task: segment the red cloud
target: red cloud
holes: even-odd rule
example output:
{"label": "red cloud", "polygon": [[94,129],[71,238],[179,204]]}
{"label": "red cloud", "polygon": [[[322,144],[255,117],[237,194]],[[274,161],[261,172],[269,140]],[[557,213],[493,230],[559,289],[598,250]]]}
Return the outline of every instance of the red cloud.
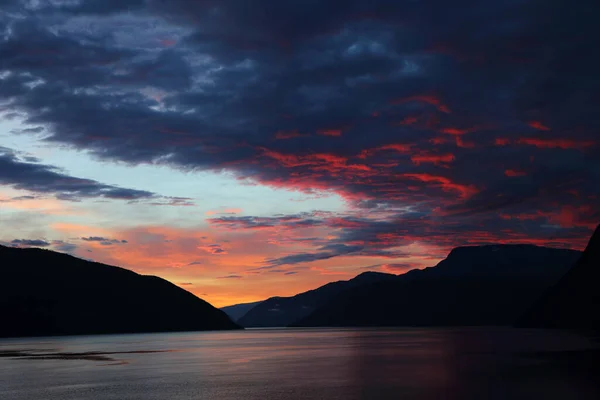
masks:
{"label": "red cloud", "polygon": [[409,153],[413,145],[411,144],[403,144],[397,143],[395,144],[390,144],[370,149],[364,150],[358,155],[358,159],[359,158],[363,159],[373,155],[375,152],[379,151],[390,150],[395,151],[401,153]]}
{"label": "red cloud", "polygon": [[402,121],[391,124],[394,126],[401,125],[412,125],[419,121],[417,117],[410,116],[406,116]]}
{"label": "red cloud", "polygon": [[469,133],[471,133],[477,130],[477,128],[466,128],[462,129],[454,127],[449,127],[445,128],[441,128],[440,132],[452,135],[463,135]]}
{"label": "red cloud", "polygon": [[520,144],[531,145],[540,148],[550,148],[573,149],[582,149],[594,146],[596,142],[590,141],[578,141],[570,139],[552,139],[530,138],[521,138],[516,142]]}
{"label": "red cloud", "polygon": [[411,144],[387,144],[389,145],[385,145],[378,148],[380,150],[393,150],[402,153],[410,152],[413,145]]}
{"label": "red cloud", "polygon": [[359,228],[364,226],[365,224],[364,222],[360,221],[351,220],[337,217],[332,217],[334,218],[328,218],[325,223],[329,226],[336,228]]}
{"label": "red cloud", "polygon": [[454,139],[456,139],[456,143],[457,147],[464,148],[474,148],[475,146],[476,145],[472,142],[470,142],[462,141],[464,140],[460,137],[458,136]]}
{"label": "red cloud", "polygon": [[432,138],[428,141],[431,143],[437,145],[448,143],[448,141],[449,141],[447,137],[443,137],[440,136]]}
{"label": "red cloud", "polygon": [[531,127],[538,130],[548,131],[551,129],[539,121],[531,121],[527,124]]}
{"label": "red cloud", "polygon": [[296,131],[287,131],[289,132],[283,131],[277,131],[274,138],[282,140],[288,139],[305,136],[301,134]]}
{"label": "red cloud", "polygon": [[445,163],[450,163],[455,160],[455,156],[451,153],[441,154],[435,154],[421,153],[423,154],[418,154],[411,156],[411,160],[415,165],[419,165],[422,163],[430,163],[438,165]]}
{"label": "red cloud", "polygon": [[518,177],[525,176],[528,174],[525,172],[516,170],[508,169],[503,173],[508,177]]}
{"label": "red cloud", "polygon": [[[511,220],[513,219],[522,221],[544,219],[550,223],[559,225],[564,228],[585,227],[592,229],[596,226],[597,221],[594,215],[594,211],[592,207],[588,205],[582,205],[580,206],[564,206],[550,212],[546,211],[536,211],[532,213],[524,213],[512,215],[508,214],[500,214],[500,218],[507,220]],[[577,244],[573,244],[572,248],[576,248]]]}
{"label": "red cloud", "polygon": [[505,146],[509,144],[510,144],[510,139],[506,138],[496,138],[495,141],[495,145],[498,146]]}
{"label": "red cloud", "polygon": [[330,129],[326,130],[321,130],[317,131],[318,134],[326,136],[331,136],[338,137],[342,135],[342,130],[340,129]]}
{"label": "red cloud", "polygon": [[461,197],[464,198],[468,197],[477,192],[477,189],[472,186],[464,185],[452,182],[449,178],[423,173],[414,173],[412,174],[404,174],[403,176],[407,178],[418,180],[425,183],[433,183],[437,184],[445,191],[455,191],[459,192]]}
{"label": "red cloud", "polygon": [[584,205],[580,206],[565,206],[561,207],[559,212],[547,215],[548,220],[552,223],[558,223],[562,228],[585,227],[592,229],[596,226],[597,220],[592,207],[588,205]]}
{"label": "red cloud", "polygon": [[421,102],[435,106],[440,112],[449,113],[451,112],[449,108],[445,105],[442,102],[438,97],[429,95],[417,95],[419,96],[414,96],[406,98],[400,99],[395,99],[391,101],[391,104],[397,105],[415,101],[417,102]]}
{"label": "red cloud", "polygon": [[[277,161],[280,165],[288,168],[301,167],[305,167],[312,172],[326,172],[334,176],[341,174],[352,174],[352,176],[363,175],[372,171],[370,166],[363,164],[353,164],[348,162],[348,158],[328,153],[320,153],[304,155],[286,154],[262,148],[264,155]],[[286,179],[287,185],[282,181],[283,186],[296,187],[294,176],[303,177],[307,175],[295,171],[290,174],[293,177]],[[314,186],[315,182],[311,180],[311,182],[305,181],[298,186]],[[279,186],[277,181],[264,182],[267,184]],[[324,188],[327,189],[324,185],[320,185]]]}

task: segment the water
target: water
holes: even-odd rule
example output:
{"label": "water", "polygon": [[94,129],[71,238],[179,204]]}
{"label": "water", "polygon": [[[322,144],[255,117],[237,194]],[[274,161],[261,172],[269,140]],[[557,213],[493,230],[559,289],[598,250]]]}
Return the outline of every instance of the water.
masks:
{"label": "water", "polygon": [[255,399],[268,400],[307,399],[539,399],[600,399],[600,387],[595,346],[591,339],[573,334],[546,331],[472,328],[468,329],[293,329],[222,332],[99,336],[0,340],[0,400],[122,400]]}

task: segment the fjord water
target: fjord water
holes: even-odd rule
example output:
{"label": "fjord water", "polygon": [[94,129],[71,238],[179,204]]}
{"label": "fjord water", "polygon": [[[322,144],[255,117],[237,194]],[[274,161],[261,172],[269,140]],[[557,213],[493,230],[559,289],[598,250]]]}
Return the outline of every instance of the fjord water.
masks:
{"label": "fjord water", "polygon": [[0,340],[0,399],[22,400],[124,400],[259,399],[263,400],[312,399],[600,399],[600,385],[597,381],[597,367],[592,360],[598,349],[590,338],[572,333],[537,330],[470,328],[466,329],[272,329],[223,332],[152,334],[13,339]]}

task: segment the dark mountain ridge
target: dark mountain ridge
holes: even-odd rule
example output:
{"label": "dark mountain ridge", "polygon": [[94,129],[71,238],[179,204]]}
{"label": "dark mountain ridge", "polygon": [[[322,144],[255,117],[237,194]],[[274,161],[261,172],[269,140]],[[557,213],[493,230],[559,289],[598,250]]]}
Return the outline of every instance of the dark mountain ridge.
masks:
{"label": "dark mountain ridge", "polygon": [[456,248],[450,252],[447,258],[434,267],[410,271],[393,279],[360,286],[343,291],[305,318],[296,322],[292,326],[448,326],[471,325],[509,325],[545,291],[555,283],[582,254],[578,251],[540,247],[531,245],[487,245]]}
{"label": "dark mountain ridge", "polygon": [[159,277],[141,275],[126,269],[88,261],[65,254],[34,248],[23,249],[0,246],[0,337],[71,335],[211,330],[240,329],[224,313],[203,300]]}
{"label": "dark mountain ridge", "polygon": [[592,236],[583,254],[577,262],[562,278],[558,283],[547,292],[516,325],[525,327],[600,330],[600,224]]}
{"label": "dark mountain ridge", "polygon": [[331,282],[318,288],[289,297],[272,297],[262,302],[248,311],[244,316],[240,318],[237,322],[244,327],[282,327],[287,326],[310,314],[318,307],[324,304],[330,299],[346,289],[358,286],[388,279],[395,277],[395,275],[376,272],[365,272],[350,280]]}
{"label": "dark mountain ridge", "polygon": [[257,302],[245,303],[236,304],[228,306],[222,307],[221,306],[220,310],[224,311],[234,322],[238,320],[246,314],[250,310],[258,305],[263,302],[262,300]]}

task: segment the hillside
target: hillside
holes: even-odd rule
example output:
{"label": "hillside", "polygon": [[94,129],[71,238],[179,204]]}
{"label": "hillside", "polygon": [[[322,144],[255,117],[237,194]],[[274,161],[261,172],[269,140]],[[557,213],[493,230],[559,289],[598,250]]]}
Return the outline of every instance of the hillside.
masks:
{"label": "hillside", "polygon": [[521,313],[529,307],[550,287],[558,280],[579,257],[582,253],[575,251],[540,247],[528,245],[488,245],[456,248],[436,266],[422,270],[413,270],[394,279],[354,288],[339,294],[310,315],[294,324],[294,326],[417,326],[504,325],[512,324]]}
{"label": "hillside", "polygon": [[600,330],[600,224],[590,240],[582,256],[557,284],[542,297],[517,325],[526,327],[552,328],[585,329]]}
{"label": "hillside", "polygon": [[245,327],[282,327],[287,326],[307,316],[317,308],[324,304],[329,300],[345,290],[366,284],[387,280],[395,277],[395,275],[373,272],[365,272],[348,281],[343,281],[331,282],[316,289],[301,293],[291,297],[273,297],[264,301],[247,312],[243,317],[238,320],[239,324]]}
{"label": "hillside", "polygon": [[0,337],[94,334],[183,331],[239,329],[226,314],[188,292],[163,279],[153,276],[143,276],[126,269],[83,260],[65,254],[35,248],[23,249],[0,246]]}

